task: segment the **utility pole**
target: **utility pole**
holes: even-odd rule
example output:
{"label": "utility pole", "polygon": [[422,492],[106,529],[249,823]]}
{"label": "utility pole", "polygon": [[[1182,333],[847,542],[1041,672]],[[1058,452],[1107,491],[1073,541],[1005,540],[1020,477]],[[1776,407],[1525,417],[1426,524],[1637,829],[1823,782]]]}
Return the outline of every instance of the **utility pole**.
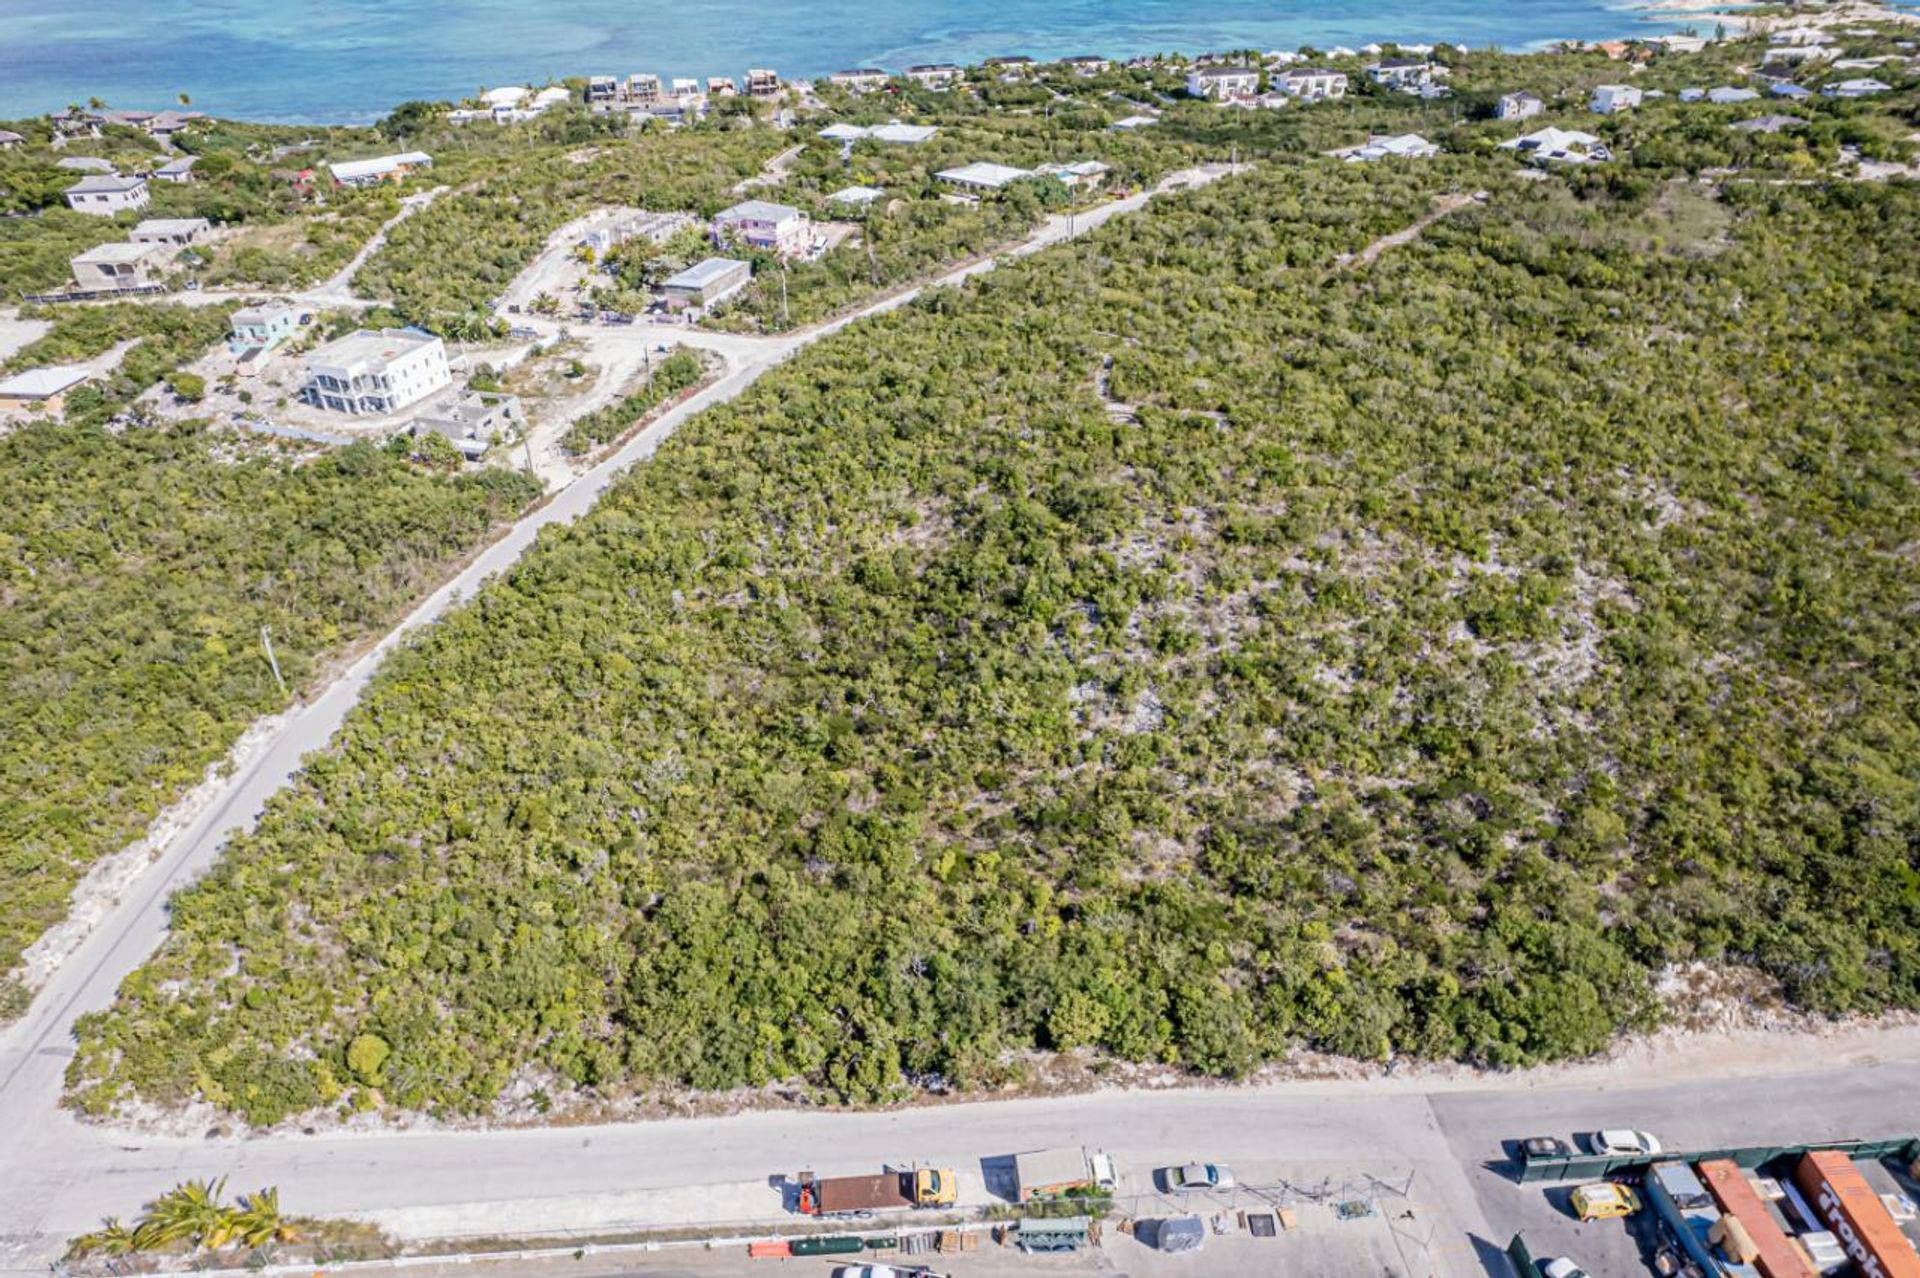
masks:
{"label": "utility pole", "polygon": [[782,260],[781,268],[782,327],[790,325],[790,319],[788,307],[787,276],[787,266]]}
{"label": "utility pole", "polygon": [[276,682],[283,696],[287,694],[287,689],[272,646],[270,630],[268,625],[262,624],[260,631],[262,644]]}
{"label": "utility pole", "polygon": [[528,474],[534,474],[535,468],[530,443],[530,433],[523,430],[522,440],[525,458],[525,468]]}

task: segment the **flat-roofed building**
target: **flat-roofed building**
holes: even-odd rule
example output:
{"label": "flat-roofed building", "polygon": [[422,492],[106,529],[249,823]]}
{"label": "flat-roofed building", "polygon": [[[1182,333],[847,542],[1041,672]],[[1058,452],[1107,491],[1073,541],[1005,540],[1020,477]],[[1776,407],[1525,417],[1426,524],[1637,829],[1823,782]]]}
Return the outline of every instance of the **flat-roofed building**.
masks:
{"label": "flat-roofed building", "polygon": [[160,275],[172,257],[172,250],[163,245],[127,242],[100,245],[70,259],[75,282],[81,290],[90,292],[113,291],[147,288],[158,284]]}
{"label": "flat-roofed building", "polygon": [[372,331],[362,329],[320,347],[306,356],[307,379],[300,396],[305,402],[324,410],[354,414],[386,414],[401,410],[452,383],[443,340],[436,336],[410,329]]}
{"label": "flat-roofed building", "polygon": [[745,91],[749,96],[761,98],[771,98],[779,95],[782,90],[782,83],[777,73],[771,69],[755,68],[747,71],[745,77]]}
{"label": "flat-roofed building", "polygon": [[955,64],[918,64],[907,68],[906,77],[925,88],[936,90],[946,89],[963,78],[963,69]]}
{"label": "flat-roofed building", "polygon": [[524,430],[526,417],[520,400],[512,395],[473,391],[466,391],[448,400],[432,405],[409,423],[408,431],[415,439],[427,434],[439,434],[468,460],[478,460],[494,445],[518,437]]}
{"label": "flat-roofed building", "polygon": [[1274,88],[1290,97],[1307,100],[1338,99],[1346,94],[1348,87],[1348,75],[1336,70],[1322,67],[1294,67],[1283,72],[1271,80]]}
{"label": "flat-roofed building", "polygon": [[175,218],[171,219],[146,219],[137,224],[130,234],[131,242],[159,245],[177,249],[183,248],[198,242],[211,231],[211,223],[206,218]]}
{"label": "flat-roofed building", "polygon": [[750,262],[712,256],[661,282],[661,290],[671,305],[711,307],[736,294],[750,282],[752,271]]}
{"label": "flat-roofed building", "polygon": [[855,94],[864,94],[884,87],[889,77],[887,72],[878,68],[857,68],[833,72],[828,77],[829,83]]}
{"label": "flat-roofed building", "polygon": [[1258,91],[1259,71],[1251,67],[1215,65],[1198,68],[1189,74],[1186,81],[1186,90],[1190,96],[1219,100],[1251,97]]}
{"label": "flat-roofed building", "polygon": [[263,352],[273,349],[298,329],[298,315],[291,306],[275,303],[259,306],[243,307],[230,315],[230,333],[227,340],[228,349],[236,354],[252,351]]}

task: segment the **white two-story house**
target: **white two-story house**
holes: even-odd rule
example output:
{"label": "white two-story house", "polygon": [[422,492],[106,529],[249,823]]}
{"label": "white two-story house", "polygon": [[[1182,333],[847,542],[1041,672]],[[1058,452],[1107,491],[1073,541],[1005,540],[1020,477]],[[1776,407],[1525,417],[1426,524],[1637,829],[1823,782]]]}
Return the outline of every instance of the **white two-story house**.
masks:
{"label": "white two-story house", "polygon": [[362,329],[311,351],[305,362],[307,377],[301,393],[302,400],[316,407],[341,413],[378,415],[394,413],[450,385],[452,380],[443,340],[429,334],[406,329],[374,331]]}

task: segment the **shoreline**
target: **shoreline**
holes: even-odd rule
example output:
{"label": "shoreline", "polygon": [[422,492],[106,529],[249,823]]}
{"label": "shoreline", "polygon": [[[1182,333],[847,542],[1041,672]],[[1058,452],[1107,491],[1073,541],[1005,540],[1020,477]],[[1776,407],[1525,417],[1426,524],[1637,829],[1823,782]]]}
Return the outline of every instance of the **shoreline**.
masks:
{"label": "shoreline", "polygon": [[[1141,48],[1112,55],[1115,61],[1164,55],[1192,59],[1209,49],[1252,49],[1262,46],[1325,49],[1417,43],[1471,50],[1487,48],[1522,56],[1565,44],[1648,39],[1707,21],[1723,23],[1735,37],[1747,32],[1752,17],[1739,12],[1760,0],[1653,0],[1598,9],[1593,22],[1606,31],[1579,37],[1560,35],[1483,37],[1456,32],[1379,35],[1373,30],[1309,38],[1291,35],[1281,41],[1216,38],[1199,28],[1172,47]],[[220,91],[198,86],[195,105],[217,118],[278,127],[368,127],[408,100],[452,101],[471,91],[469,87],[442,89],[396,86],[381,107],[350,107],[335,111],[278,111],[219,105]],[[678,74],[687,68],[670,66],[675,56],[643,53],[618,59],[590,51],[563,55],[567,61],[543,54],[520,58],[516,70],[525,80],[504,73],[486,78],[488,84],[549,83],[596,74],[623,74],[635,69]],[[1027,56],[1041,65],[1069,55],[1054,52],[1055,37],[1044,36],[1026,44],[1015,40],[991,53],[939,54],[940,39],[894,44],[883,54],[845,54],[842,65],[867,65],[870,58],[881,63],[948,62],[975,68],[994,56]],[[1852,21],[1920,22],[1920,9],[1850,0],[1830,10],[1793,19],[1817,26],[1843,13]],[[833,72],[813,67],[819,56],[798,55],[783,69],[784,55],[755,53],[756,65],[771,65],[790,80],[817,80]],[[51,95],[37,111],[25,102],[0,108],[0,119],[34,119],[60,110],[75,90],[67,86],[68,96]],[[110,89],[115,106],[140,106],[142,94]],[[649,64],[618,69],[610,64],[622,59],[629,64]],[[707,66],[697,79],[716,73]],[[704,60],[686,56],[684,64]],[[739,76],[739,69],[718,73]]]}

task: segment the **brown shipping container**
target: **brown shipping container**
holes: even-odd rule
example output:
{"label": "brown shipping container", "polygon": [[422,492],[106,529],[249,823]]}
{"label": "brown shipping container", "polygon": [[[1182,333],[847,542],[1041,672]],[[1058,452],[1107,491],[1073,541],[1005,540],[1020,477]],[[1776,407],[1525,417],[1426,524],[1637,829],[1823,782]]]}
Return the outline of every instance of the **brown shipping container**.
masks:
{"label": "brown shipping container", "polygon": [[1741,1224],[1758,1254],[1754,1262],[1763,1278],[1819,1278],[1818,1272],[1775,1220],[1740,1168],[1729,1160],[1708,1160],[1697,1165],[1699,1175],[1726,1215]]}
{"label": "brown shipping container", "polygon": [[1838,1151],[1821,1151],[1804,1154],[1793,1173],[1801,1192],[1858,1265],[1862,1278],[1920,1278],[1920,1254],[1903,1234],[1850,1158]]}

